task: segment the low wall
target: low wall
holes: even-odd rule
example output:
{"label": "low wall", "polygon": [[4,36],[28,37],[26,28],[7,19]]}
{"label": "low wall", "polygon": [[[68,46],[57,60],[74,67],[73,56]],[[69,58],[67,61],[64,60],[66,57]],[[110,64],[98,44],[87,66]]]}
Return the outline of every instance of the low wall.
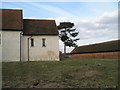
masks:
{"label": "low wall", "polygon": [[103,58],[104,59],[105,58],[116,59],[120,58],[120,52],[106,52],[102,53],[93,53],[79,54],[74,54],[70,57],[75,58]]}

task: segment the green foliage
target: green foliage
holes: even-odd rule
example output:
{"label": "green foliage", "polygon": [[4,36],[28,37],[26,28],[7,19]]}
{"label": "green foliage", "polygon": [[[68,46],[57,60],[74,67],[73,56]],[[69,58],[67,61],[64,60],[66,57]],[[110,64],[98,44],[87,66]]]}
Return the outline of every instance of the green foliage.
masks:
{"label": "green foliage", "polygon": [[78,46],[72,41],[74,40],[69,40],[65,42],[65,45],[71,47],[73,47]]}
{"label": "green foliage", "polygon": [[[74,38],[78,36],[79,32],[76,32],[76,29],[72,27],[74,27],[74,23],[71,23],[71,22],[61,22],[60,25],[58,26],[58,28],[60,32],[59,36],[62,42],[63,41],[65,45],[65,46],[69,46],[69,47],[76,47],[78,45],[75,42],[77,42],[79,40],[79,38]],[[64,51],[64,54],[66,51]],[[63,47],[66,48],[66,47]],[[66,49],[65,49],[66,50]]]}
{"label": "green foliage", "polygon": [[61,39],[64,43],[68,38],[69,40],[69,37],[65,35],[62,35],[61,38]]}
{"label": "green foliage", "polygon": [[66,22],[61,22],[59,26],[58,25],[58,29],[68,28],[72,28],[74,25],[74,23]]}
{"label": "green foliage", "polygon": [[77,32],[69,34],[73,37],[76,37],[77,36],[79,32]]}

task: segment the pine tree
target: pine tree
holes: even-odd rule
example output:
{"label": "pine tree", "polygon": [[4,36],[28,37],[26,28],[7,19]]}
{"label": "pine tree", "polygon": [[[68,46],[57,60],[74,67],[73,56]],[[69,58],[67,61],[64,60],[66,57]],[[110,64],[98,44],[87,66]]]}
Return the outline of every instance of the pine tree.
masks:
{"label": "pine tree", "polygon": [[74,27],[74,23],[68,22],[61,22],[59,26],[58,24],[59,36],[61,40],[64,44],[64,54],[66,54],[66,46],[72,47],[76,47],[78,45],[74,42],[76,42],[80,39],[75,37],[77,36],[79,32],[78,31],[77,33],[75,28],[72,27]]}

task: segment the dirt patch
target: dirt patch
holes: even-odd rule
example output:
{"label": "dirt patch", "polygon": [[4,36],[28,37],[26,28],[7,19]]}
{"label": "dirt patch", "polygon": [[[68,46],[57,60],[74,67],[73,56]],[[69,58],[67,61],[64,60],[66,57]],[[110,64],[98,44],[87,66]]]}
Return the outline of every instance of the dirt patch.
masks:
{"label": "dirt patch", "polygon": [[85,72],[85,76],[87,77],[91,77],[97,75],[102,75],[102,73],[98,71],[87,71],[89,72]]}
{"label": "dirt patch", "polygon": [[43,88],[73,88],[71,86],[67,86],[55,83],[48,83],[50,84],[46,84],[41,87]]}
{"label": "dirt patch", "polygon": [[89,71],[87,72],[77,72],[69,74],[69,76],[71,76],[75,78],[86,78],[96,76],[102,75],[102,73],[98,71]]}

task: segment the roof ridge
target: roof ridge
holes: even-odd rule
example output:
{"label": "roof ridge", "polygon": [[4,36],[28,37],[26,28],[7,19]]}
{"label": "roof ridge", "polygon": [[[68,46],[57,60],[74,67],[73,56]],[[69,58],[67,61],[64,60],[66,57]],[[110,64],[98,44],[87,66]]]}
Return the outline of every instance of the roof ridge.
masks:
{"label": "roof ridge", "polygon": [[31,20],[42,21],[56,21],[53,19],[22,19],[25,20]]}
{"label": "roof ridge", "polygon": [[81,47],[94,45],[98,45],[106,43],[110,43],[118,41],[120,41],[120,40],[113,40],[111,41],[107,41],[98,43],[90,44],[79,46],[78,47],[78,48]]}
{"label": "roof ridge", "polygon": [[18,10],[23,11],[22,9],[0,9],[1,10],[9,10],[20,11]]}

